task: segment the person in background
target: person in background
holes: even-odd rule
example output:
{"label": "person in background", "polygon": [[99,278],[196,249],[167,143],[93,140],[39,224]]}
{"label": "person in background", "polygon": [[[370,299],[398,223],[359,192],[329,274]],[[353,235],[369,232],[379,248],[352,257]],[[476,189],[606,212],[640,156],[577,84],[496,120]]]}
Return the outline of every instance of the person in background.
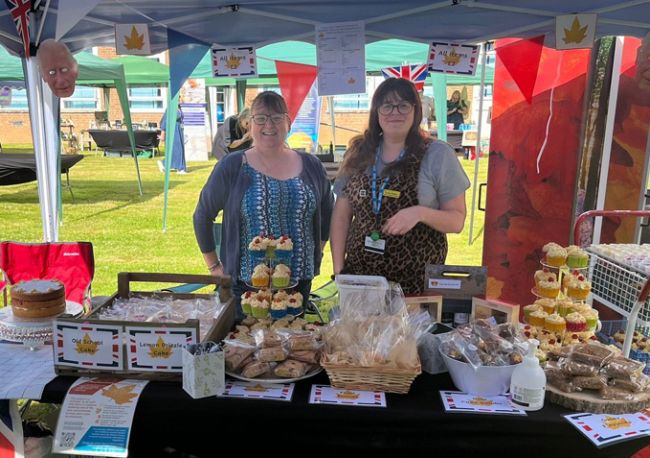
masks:
{"label": "person in background", "polygon": [[246,107],[237,115],[226,118],[223,123],[218,129],[212,147],[212,154],[217,160],[221,159],[227,154],[234,151],[247,149],[251,147],[252,143],[252,139],[250,135],[250,110]]}
{"label": "person in background", "polygon": [[[170,166],[171,170],[176,170],[178,174],[188,174],[185,155],[185,143],[183,125],[183,112],[179,103],[174,130],[174,141],[170,151],[166,150],[165,154],[171,154],[171,162]],[[161,133],[160,142],[164,143],[166,136],[166,126],[167,112],[166,110],[160,122]],[[158,160],[158,166],[161,172],[165,173],[165,166],[162,160]]]}
{"label": "person in background", "polygon": [[69,97],[74,93],[78,71],[78,66],[76,61],[70,52],[66,45],[53,39],[48,39],[41,42],[36,55],[42,78],[56,96],[62,98]]}
{"label": "person in background", "polygon": [[435,107],[433,98],[428,96],[424,95],[424,90],[420,89],[418,92],[421,101],[422,107],[422,128],[428,131],[431,126],[431,124],[435,119]]}
{"label": "person in background", "polygon": [[[299,282],[295,290],[302,294],[304,301],[308,299],[312,280],[319,272],[323,247],[328,239],[333,199],[331,188],[322,164],[314,155],[295,151],[287,146],[286,141],[290,126],[286,101],[278,94],[271,91],[259,93],[251,105],[251,136],[254,141],[252,148],[228,154],[217,163],[201,192],[193,217],[195,235],[208,270],[213,275],[227,274],[233,277],[235,297],[238,305],[242,293],[248,289],[245,282],[250,282],[255,263],[250,254],[249,245],[256,236],[263,235],[277,239],[284,235],[291,239],[293,246],[293,256],[290,264],[291,280]],[[223,209],[221,252],[217,256],[212,223]]]}
{"label": "person in background", "polygon": [[464,121],[464,117],[467,113],[467,105],[465,101],[461,99],[461,92],[457,90],[452,93],[451,99],[447,101],[447,123],[453,123],[455,130],[458,130],[460,126]]}
{"label": "person in background", "polygon": [[334,274],[379,275],[399,283],[406,294],[417,294],[423,290],[425,264],[444,264],[447,252],[446,233],[462,232],[466,215],[465,192],[470,183],[453,150],[447,143],[433,139],[420,128],[422,109],[420,99],[413,83],[402,78],[389,78],[379,85],[372,99],[368,126],[363,135],[352,140],[334,186],[334,191],[337,197],[330,230]]}

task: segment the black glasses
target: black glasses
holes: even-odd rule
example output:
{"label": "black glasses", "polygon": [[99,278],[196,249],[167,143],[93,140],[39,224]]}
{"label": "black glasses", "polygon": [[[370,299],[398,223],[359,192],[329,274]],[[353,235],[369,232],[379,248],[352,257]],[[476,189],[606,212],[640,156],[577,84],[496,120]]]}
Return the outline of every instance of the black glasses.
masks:
{"label": "black glasses", "polygon": [[394,109],[397,108],[397,111],[401,114],[406,114],[410,113],[413,109],[414,105],[408,102],[403,101],[397,104],[385,103],[379,106],[378,112],[383,115],[388,115],[392,114]]}
{"label": "black glasses", "polygon": [[260,114],[251,116],[251,120],[258,125],[266,125],[267,120],[271,119],[272,124],[276,125],[281,123],[286,119],[286,114],[278,114],[270,115]]}

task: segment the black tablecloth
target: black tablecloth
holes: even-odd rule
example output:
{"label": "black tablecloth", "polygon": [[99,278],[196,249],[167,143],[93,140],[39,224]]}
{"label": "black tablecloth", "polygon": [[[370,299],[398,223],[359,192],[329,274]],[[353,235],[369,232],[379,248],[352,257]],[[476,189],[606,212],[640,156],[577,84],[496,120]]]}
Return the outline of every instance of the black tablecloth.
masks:
{"label": "black tablecloth", "polygon": [[[99,148],[118,151],[130,151],[130,144],[127,130],[112,130],[90,129],[88,131]],[[150,150],[158,147],[159,143],[160,130],[134,130],[136,150]]]}
{"label": "black tablecloth", "polygon": [[[528,413],[526,417],[515,416],[445,413],[439,394],[440,389],[455,389],[447,373],[435,376],[424,374],[416,379],[408,395],[387,394],[388,408],[354,407],[307,404],[312,384],[329,384],[325,372],[297,383],[291,402],[221,398],[191,399],[182,389],[179,382],[150,382],[143,393],[136,409],[128,456],[161,456],[161,449],[166,446],[203,457],[213,457],[225,449],[241,451],[245,457],[255,452],[304,456],[342,455],[342,449],[364,453],[371,457],[390,451],[414,451],[426,456],[515,456],[519,458],[539,457],[629,457],[639,450],[650,445],[650,438],[641,438],[598,449],[562,416],[572,412],[549,403],[540,411]],[[46,386],[42,401],[61,403],[74,377],[59,377]]]}
{"label": "black tablecloth", "polygon": [[[462,137],[463,131],[457,130],[447,130],[447,142],[457,151],[462,151],[463,149],[462,144],[461,146],[462,141]],[[438,138],[437,134],[437,130],[431,130],[430,132],[434,138]]]}
{"label": "black tablecloth", "polygon": [[[30,182],[37,180],[36,168],[36,159],[34,154],[24,154],[0,153],[0,185],[11,185]],[[61,173],[66,173],[78,162],[83,159],[84,155],[61,155]]]}

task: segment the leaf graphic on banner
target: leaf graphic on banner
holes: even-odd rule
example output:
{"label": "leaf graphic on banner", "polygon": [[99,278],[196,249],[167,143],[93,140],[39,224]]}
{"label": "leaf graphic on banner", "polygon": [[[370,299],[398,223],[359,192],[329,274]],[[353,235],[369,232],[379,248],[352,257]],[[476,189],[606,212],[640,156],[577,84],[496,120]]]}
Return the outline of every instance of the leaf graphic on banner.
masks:
{"label": "leaf graphic on banner", "polygon": [[137,49],[139,50],[143,48],[144,44],[144,35],[138,34],[136,27],[132,27],[130,36],[124,36],[125,42],[125,48],[129,50]]}
{"label": "leaf graphic on banner", "polygon": [[115,385],[111,385],[111,387],[106,389],[102,390],[102,395],[114,400],[116,404],[120,405],[129,403],[132,399],[137,397],[139,395],[133,392],[135,385],[127,385],[123,387],[119,388]]}
{"label": "leaf graphic on banner", "polygon": [[564,28],[565,35],[563,39],[565,44],[574,43],[580,43],[586,38],[587,34],[588,25],[581,27],[580,21],[576,15],[573,21],[570,29]]}
{"label": "leaf graphic on banner", "polygon": [[460,63],[461,56],[458,54],[452,49],[450,53],[444,56],[443,61],[443,63],[450,66],[454,66]]}

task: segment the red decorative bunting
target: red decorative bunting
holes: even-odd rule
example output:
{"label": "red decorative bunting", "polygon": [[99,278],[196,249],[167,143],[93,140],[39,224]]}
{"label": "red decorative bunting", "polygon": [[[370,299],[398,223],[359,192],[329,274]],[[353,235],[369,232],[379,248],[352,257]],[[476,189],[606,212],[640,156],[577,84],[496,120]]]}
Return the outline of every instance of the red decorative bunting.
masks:
{"label": "red decorative bunting", "polygon": [[539,65],[543,47],[544,39],[544,35],[534,38],[516,41],[500,47],[495,48],[497,56],[502,62],[514,80],[528,104],[532,104],[533,92],[537,78]]}
{"label": "red decorative bunting", "polygon": [[277,74],[282,95],[287,103],[288,107],[288,114],[291,120],[294,120],[319,71],[316,66],[280,61],[275,61]]}

